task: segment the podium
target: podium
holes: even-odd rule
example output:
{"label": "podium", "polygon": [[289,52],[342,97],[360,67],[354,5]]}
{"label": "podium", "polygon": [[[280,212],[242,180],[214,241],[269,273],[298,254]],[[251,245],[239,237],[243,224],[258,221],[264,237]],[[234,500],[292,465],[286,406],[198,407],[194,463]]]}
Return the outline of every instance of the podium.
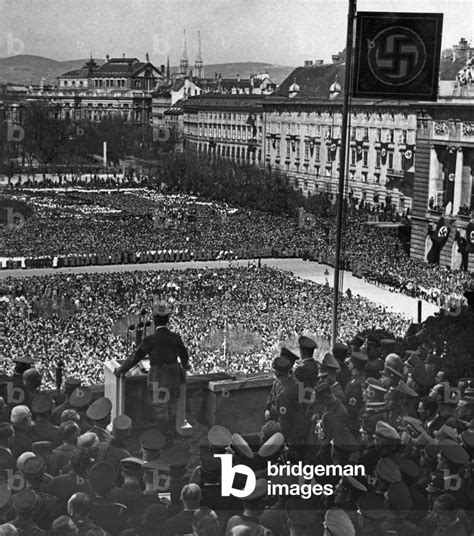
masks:
{"label": "podium", "polygon": [[[148,399],[147,376],[138,366],[134,367],[121,378],[117,378],[114,374],[114,370],[122,364],[118,361],[113,359],[104,363],[104,396],[110,399],[112,403],[112,419],[121,414],[125,414],[131,418],[136,428],[142,428],[153,424],[151,406]],[[180,384],[180,395],[177,402],[176,411],[176,420],[175,427],[177,433],[183,436],[192,435],[193,429],[186,419],[186,383]]]}

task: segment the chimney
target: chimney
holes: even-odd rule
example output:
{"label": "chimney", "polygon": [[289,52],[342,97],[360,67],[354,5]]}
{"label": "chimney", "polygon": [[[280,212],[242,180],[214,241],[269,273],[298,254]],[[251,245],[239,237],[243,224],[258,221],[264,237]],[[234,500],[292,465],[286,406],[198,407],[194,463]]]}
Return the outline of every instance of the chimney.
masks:
{"label": "chimney", "polygon": [[110,57],[107,53],[106,57],[106,61],[108,62]]}
{"label": "chimney", "polygon": [[314,65],[317,66],[323,65],[324,64],[324,60],[320,59],[318,59],[314,61]]}
{"label": "chimney", "polygon": [[125,53],[123,53],[123,59],[125,59]]}
{"label": "chimney", "polygon": [[160,67],[162,74],[165,75],[165,66],[163,63]]}
{"label": "chimney", "polygon": [[219,79],[218,78],[218,74],[216,71],[215,76],[215,80]]}
{"label": "chimney", "polygon": [[240,82],[241,81],[240,74],[237,74],[237,81]]}
{"label": "chimney", "polygon": [[304,67],[309,67],[313,65],[313,61],[311,60],[305,60],[304,63]]}
{"label": "chimney", "polygon": [[149,55],[147,52],[145,58],[146,59],[146,63],[149,63]]}

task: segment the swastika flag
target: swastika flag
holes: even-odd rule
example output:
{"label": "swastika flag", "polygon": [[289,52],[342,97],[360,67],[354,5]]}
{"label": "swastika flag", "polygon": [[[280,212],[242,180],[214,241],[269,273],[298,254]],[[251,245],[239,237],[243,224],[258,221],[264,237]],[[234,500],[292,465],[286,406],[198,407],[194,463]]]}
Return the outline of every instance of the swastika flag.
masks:
{"label": "swastika flag", "polygon": [[385,98],[411,100],[424,100],[435,101],[437,98],[443,15],[431,13],[398,13],[376,12],[357,12],[357,21],[353,84],[353,96],[363,98]]}

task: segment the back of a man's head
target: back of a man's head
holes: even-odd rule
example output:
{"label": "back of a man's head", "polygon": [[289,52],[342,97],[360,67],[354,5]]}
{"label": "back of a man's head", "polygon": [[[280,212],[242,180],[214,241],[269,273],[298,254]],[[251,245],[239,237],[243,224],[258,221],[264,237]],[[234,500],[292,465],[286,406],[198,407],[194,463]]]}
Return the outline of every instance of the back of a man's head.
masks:
{"label": "back of a man's head", "polygon": [[15,526],[9,523],[5,523],[7,524],[0,525],[0,536],[18,536],[18,532]]}
{"label": "back of a man's head", "polygon": [[194,483],[185,485],[182,489],[181,494],[181,499],[183,503],[185,509],[195,510],[199,508],[201,499],[201,491],[199,486]]}
{"label": "back of a man's head", "polygon": [[36,368],[30,368],[23,373],[22,378],[26,389],[37,389],[40,387],[42,379],[40,374]]}
{"label": "back of a man's head", "polygon": [[67,508],[69,516],[83,518],[87,517],[90,511],[91,502],[89,497],[86,493],[78,492],[71,496],[68,502]]}
{"label": "back of a man's head", "polygon": [[77,439],[80,433],[80,428],[75,422],[71,421],[64,421],[60,426],[60,432],[63,443],[64,442],[75,444],[77,443]]}
{"label": "back of a man's head", "polygon": [[80,476],[85,477],[90,467],[92,461],[90,456],[90,452],[84,448],[78,448],[73,454],[71,458],[71,466],[75,474]]}
{"label": "back of a man's head", "polygon": [[29,408],[23,405],[19,405],[14,407],[11,412],[10,420],[12,425],[20,427],[28,427],[31,423],[31,412]]}
{"label": "back of a man's head", "polygon": [[214,510],[207,507],[201,507],[194,512],[192,524],[193,525],[194,533],[199,536],[217,536],[221,533],[220,528],[219,521],[217,515]]}
{"label": "back of a man's head", "polygon": [[77,527],[69,516],[63,515],[58,518],[54,520],[48,533],[48,536],[78,536],[79,532]]}

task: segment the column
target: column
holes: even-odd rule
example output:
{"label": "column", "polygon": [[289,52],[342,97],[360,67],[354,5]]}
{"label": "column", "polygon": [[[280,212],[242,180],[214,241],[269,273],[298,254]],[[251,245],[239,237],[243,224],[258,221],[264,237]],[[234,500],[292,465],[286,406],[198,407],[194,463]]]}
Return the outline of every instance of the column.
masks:
{"label": "column", "polygon": [[439,171],[439,163],[436,150],[435,145],[431,145],[430,152],[429,182],[428,200],[426,201],[429,203],[430,198],[433,197],[435,201],[436,206],[436,195]]}
{"label": "column", "polygon": [[459,209],[461,205],[462,194],[463,168],[463,149],[461,146],[457,151],[456,157],[455,180],[454,188],[453,209],[453,214],[457,214]]}

